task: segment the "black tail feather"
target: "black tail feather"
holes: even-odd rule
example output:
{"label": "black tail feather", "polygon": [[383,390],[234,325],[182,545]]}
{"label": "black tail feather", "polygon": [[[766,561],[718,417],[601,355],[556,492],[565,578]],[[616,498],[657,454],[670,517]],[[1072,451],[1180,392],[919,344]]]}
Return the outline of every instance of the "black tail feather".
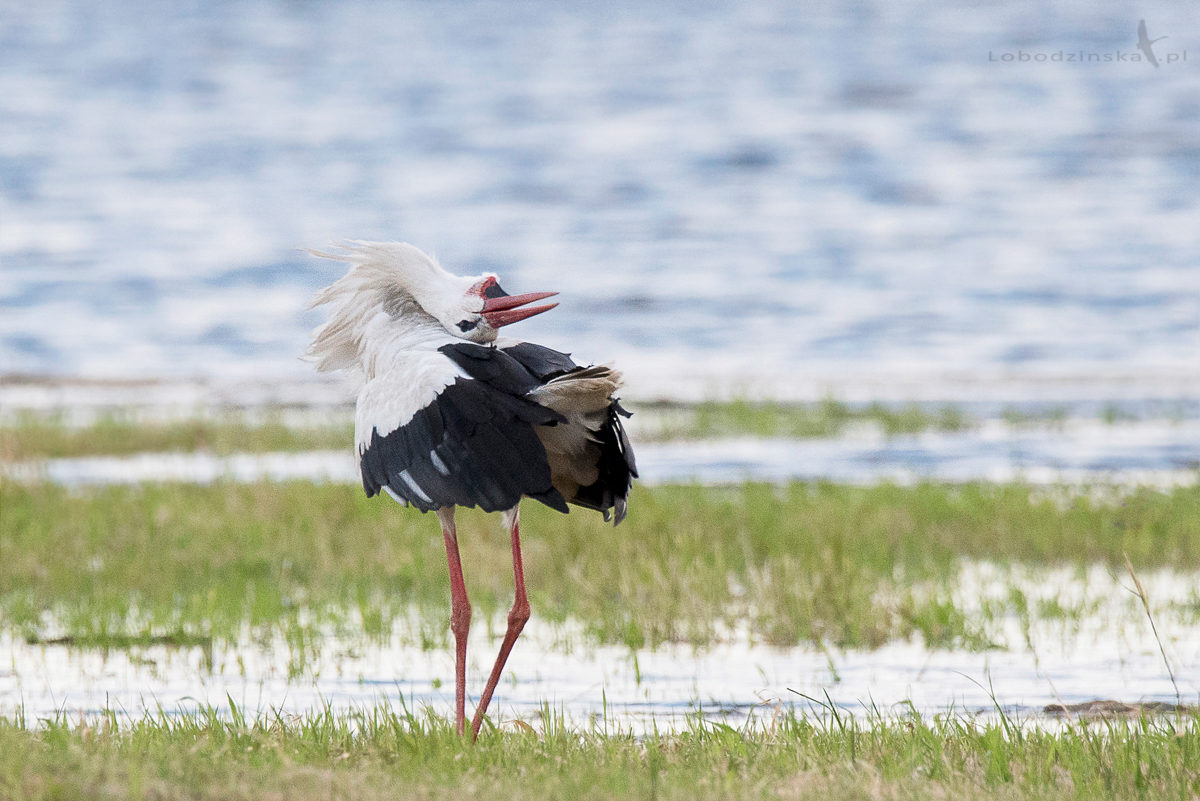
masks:
{"label": "black tail feather", "polygon": [[632,448],[620,420],[620,416],[628,417],[632,415],[622,408],[615,398],[608,408],[606,421],[599,431],[601,456],[598,464],[599,476],[596,482],[580,489],[570,501],[578,505],[600,511],[608,522],[611,510],[615,526],[621,523],[627,513],[627,500],[633,479],[638,475]]}

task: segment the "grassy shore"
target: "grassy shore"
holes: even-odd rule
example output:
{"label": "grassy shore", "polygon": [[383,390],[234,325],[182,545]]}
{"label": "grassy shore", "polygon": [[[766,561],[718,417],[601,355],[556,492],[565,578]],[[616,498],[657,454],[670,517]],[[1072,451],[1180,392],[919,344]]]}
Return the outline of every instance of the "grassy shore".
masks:
{"label": "grassy shore", "polygon": [[1061,732],[1022,729],[1005,720],[988,725],[952,718],[861,722],[832,718],[819,722],[766,711],[755,723],[740,729],[698,720],[682,733],[637,738],[598,724],[589,731],[568,731],[549,714],[537,721],[484,732],[474,747],[456,737],[444,721],[383,706],[349,713],[315,712],[301,719],[221,717],[212,712],[152,717],[120,728],[100,720],[83,725],[58,719],[31,730],[0,721],[0,798],[45,799],[385,799],[547,798],[560,799],[891,799],[914,798],[1036,799],[1181,799],[1200,794],[1200,721],[1196,717],[1068,724]]}
{"label": "grassy shore", "polygon": [[[600,641],[639,647],[670,640],[706,644],[730,629],[746,630],[758,642],[787,645],[804,642],[868,648],[918,635],[933,647],[989,648],[989,621],[1029,613],[1030,602],[1017,591],[968,613],[953,601],[963,560],[1086,567],[1100,562],[1123,572],[1126,554],[1139,570],[1200,563],[1200,488],[1130,492],[1118,500],[1056,499],[1023,485],[937,485],[856,487],[797,483],[708,488],[692,486],[637,487],[628,521],[616,529],[580,509],[565,517],[529,501],[523,507],[526,573],[534,609],[542,620],[578,620]],[[235,638],[249,626],[304,638],[323,624],[350,624],[367,636],[386,635],[415,608],[428,627],[419,633],[433,645],[443,642],[448,603],[443,546],[435,518],[400,509],[386,499],[366,499],[358,487],[302,482],[251,484],[165,484],[68,489],[46,484],[0,483],[0,620],[32,640],[59,637],[92,646]],[[459,527],[469,591],[476,611],[488,617],[508,607],[512,591],[507,538],[494,517],[466,510]],[[1064,603],[1043,603],[1046,614],[1081,617],[1093,610]],[[1180,612],[1200,616],[1200,604],[1192,600]]]}
{"label": "grassy shore", "polygon": [[140,420],[134,415],[109,414],[83,426],[69,426],[54,416],[26,414],[0,426],[0,462],[93,455],[125,455],[144,452],[188,452],[207,451],[215,453],[293,451],[350,448],[353,441],[352,413],[348,413],[345,422],[294,426],[274,417],[252,418],[231,414],[214,418],[193,418],[174,420]]}
{"label": "grassy shore", "polygon": [[[1066,723],[1055,731],[960,718],[814,719],[765,706],[739,729],[696,718],[682,732],[637,737],[600,722],[586,730],[568,730],[554,713],[488,730],[472,748],[432,714],[382,706],[350,711],[315,710],[297,718],[234,706],[230,710],[156,715],[130,723],[116,715],[45,720],[27,729],[18,716],[0,722],[0,799],[480,798],[642,799],[971,798],[989,799],[1192,798],[1200,794],[1200,717],[1190,712],[1144,719]],[[582,509],[564,517],[530,501],[522,507],[526,570],[535,616],[580,622],[593,640],[638,648],[672,640],[707,645],[736,628],[760,643],[867,648],[914,637],[935,648],[989,649],[1000,621],[1044,617],[1080,622],[1097,613],[1090,599],[1028,597],[1016,584],[983,602],[960,584],[967,563],[1124,571],[1127,557],[1138,570],[1200,565],[1200,487],[1068,494],[1019,485],[850,486],[798,483],[782,485],[636,487],[629,519],[616,530]],[[305,653],[331,626],[351,636],[387,638],[399,622],[432,648],[447,645],[448,596],[444,551],[435,519],[362,494],[360,487],[307,482],[171,484],[74,488],[0,481],[0,625],[33,641],[66,643],[78,648],[123,649],[163,643],[192,646],[284,635],[300,671]],[[347,447],[349,425],[291,427],[269,420],[147,422],[105,420],[81,429],[30,419],[0,429],[0,460],[152,450],[268,451]],[[893,432],[970,424],[956,415],[885,420],[883,410],[728,404],[657,410],[657,436],[737,434],[816,437],[868,422]],[[496,619],[512,599],[507,538],[495,518],[469,510],[460,514],[460,537],[471,598],[480,619]],[[1200,593],[1170,609],[1176,620],[1200,621]]]}
{"label": "grassy shore", "polygon": [[929,407],[914,404],[892,405],[876,403],[856,407],[831,399],[817,403],[793,403],[738,400],[722,402],[710,401],[693,404],[664,403],[631,405],[642,417],[637,421],[638,433],[645,438],[662,440],[740,436],[798,438],[811,438],[837,436],[853,425],[874,425],[889,436],[930,430],[953,431],[966,429],[976,423],[961,409],[952,405]]}
{"label": "grassy shore", "polygon": [[[111,413],[84,425],[66,425],[60,416],[29,413],[15,416],[0,424],[0,461],[95,455],[122,455],[143,452],[185,452],[206,451],[217,453],[313,450],[348,448],[353,440],[352,411],[348,408],[338,421],[309,420],[300,425],[286,421],[284,415],[258,412],[251,416],[231,412],[219,416],[176,419],[142,419],[132,413]],[[879,403],[855,407],[831,399],[818,403],[788,403],[765,401],[702,402],[697,404],[659,403],[628,403],[637,416],[632,426],[639,441],[746,436],[808,438],[834,436],[854,425],[873,425],[890,435],[932,430],[961,430],[977,423],[959,408],[948,405],[935,408],[915,405],[891,406]]]}

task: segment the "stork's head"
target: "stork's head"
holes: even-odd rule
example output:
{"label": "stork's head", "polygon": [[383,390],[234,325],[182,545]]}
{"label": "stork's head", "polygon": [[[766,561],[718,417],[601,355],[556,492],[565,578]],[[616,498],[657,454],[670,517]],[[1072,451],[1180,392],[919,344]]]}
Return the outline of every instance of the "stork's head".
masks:
{"label": "stork's head", "polygon": [[[451,333],[463,339],[483,343],[495,340],[499,328],[549,310],[559,305],[555,303],[532,306],[527,304],[556,295],[556,292],[538,292],[510,295],[501,288],[494,273],[467,278],[449,277],[454,280],[437,297],[418,302]],[[461,283],[471,282],[464,292],[460,289]]]}
{"label": "stork's head", "polygon": [[317,331],[308,355],[318,361],[320,369],[341,369],[364,357],[363,348],[375,335],[373,326],[388,318],[407,327],[421,328],[440,324],[451,335],[482,344],[496,340],[498,329],[553,308],[558,304],[527,305],[557,293],[540,291],[512,296],[501,289],[494,274],[465,277],[452,275],[421,250],[407,243],[352,242],[345,245],[345,254],[312,253],[350,263],[347,274],[317,295],[312,305],[338,304],[329,322]]}

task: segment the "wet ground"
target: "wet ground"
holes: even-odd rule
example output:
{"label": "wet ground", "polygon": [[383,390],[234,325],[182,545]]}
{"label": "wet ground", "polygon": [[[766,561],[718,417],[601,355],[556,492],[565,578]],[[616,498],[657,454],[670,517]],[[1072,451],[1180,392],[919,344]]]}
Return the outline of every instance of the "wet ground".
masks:
{"label": "wet ground", "polygon": [[[1168,666],[1128,578],[1101,571],[1011,569],[980,563],[965,565],[955,599],[970,616],[984,600],[1020,588],[1034,602],[1041,597],[1095,603],[1094,612],[1083,618],[999,620],[987,627],[995,648],[978,651],[931,649],[916,641],[891,643],[873,651],[842,650],[831,644],[778,648],[756,643],[735,630],[709,648],[670,644],[653,650],[597,645],[572,624],[547,624],[534,617],[512,654],[493,709],[499,719],[535,722],[546,706],[576,726],[604,720],[623,729],[670,728],[694,713],[742,724],[749,716],[768,718],[782,707],[819,715],[828,703],[857,716],[948,713],[1046,721],[1046,706],[1081,704],[1112,698],[1127,704],[1194,704],[1200,701],[1200,631],[1193,616],[1177,611],[1197,600],[1198,574],[1161,571],[1140,577],[1156,612]],[[162,645],[106,651],[74,648],[68,644],[30,644],[9,634],[0,635],[0,714],[23,714],[29,722],[63,712],[75,717],[110,709],[123,717],[191,710],[207,705],[228,711],[230,699],[246,712],[303,714],[327,706],[343,709],[386,703],[448,714],[453,704],[453,650],[423,647],[402,622],[385,642],[347,639],[331,634],[303,654],[281,636],[265,643],[248,633],[239,643],[177,647]],[[469,646],[469,689],[477,693],[493,658],[504,622],[498,618],[490,628],[477,620]]]}
{"label": "wet ground", "polygon": [[[999,421],[988,421],[975,430],[886,436],[876,427],[867,424],[844,436],[806,440],[741,438],[717,440],[635,443],[641,478],[648,483],[695,482],[710,484],[745,481],[823,480],[852,483],[935,481],[1020,481],[1036,484],[1097,484],[1168,486],[1191,485],[1200,479],[1200,420],[1112,423],[1075,420],[1049,426],[1012,425]],[[221,479],[240,481],[305,479],[357,483],[358,466],[351,450],[218,456],[204,452],[68,458],[0,465],[0,474],[24,480],[45,479],[65,485],[175,481],[209,482]]]}

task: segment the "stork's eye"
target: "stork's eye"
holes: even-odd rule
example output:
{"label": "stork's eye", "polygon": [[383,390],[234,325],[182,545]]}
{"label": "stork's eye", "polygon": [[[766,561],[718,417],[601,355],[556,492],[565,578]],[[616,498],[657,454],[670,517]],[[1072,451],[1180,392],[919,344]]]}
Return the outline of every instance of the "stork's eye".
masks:
{"label": "stork's eye", "polygon": [[474,329],[478,326],[478,320],[463,320],[457,323],[457,327],[464,333],[468,332]]}

